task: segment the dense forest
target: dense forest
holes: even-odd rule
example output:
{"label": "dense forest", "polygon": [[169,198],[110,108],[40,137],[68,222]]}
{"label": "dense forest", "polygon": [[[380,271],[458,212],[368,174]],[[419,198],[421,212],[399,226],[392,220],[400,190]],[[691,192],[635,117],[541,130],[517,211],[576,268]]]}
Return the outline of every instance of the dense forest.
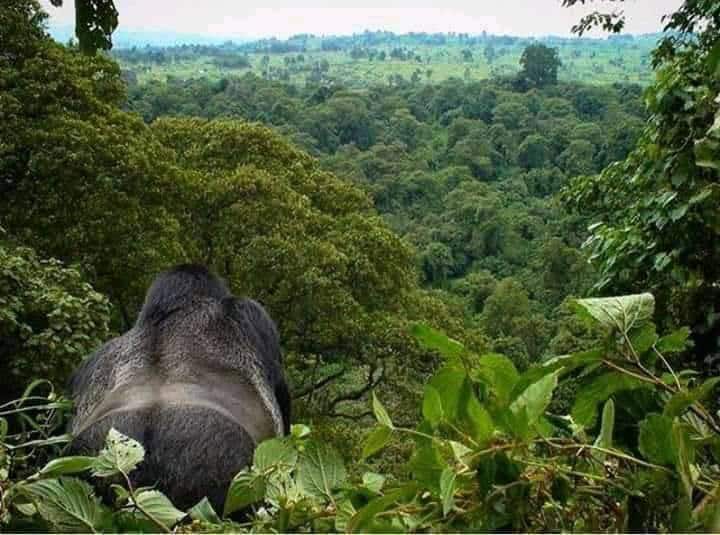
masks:
{"label": "dense forest", "polygon": [[[118,17],[110,1],[87,13],[78,1],[78,43],[59,44],[47,34],[46,14],[35,0],[9,0],[0,7],[0,524],[3,530],[106,531],[683,531],[720,529],[720,421],[716,387],[720,352],[720,11],[713,0],[688,0],[666,20],[666,32],[655,36],[533,40],[485,35],[368,33],[333,37],[302,36],[237,44],[109,49]],[[159,272],[184,261],[204,264],[226,280],[234,293],[260,301],[278,325],[294,407],[292,433],[259,445],[252,466],[236,475],[220,512],[205,500],[182,512],[155,488],[133,488],[127,475],[144,459],[140,443],[113,430],[98,457],[67,456],[66,422],[73,409],[64,389],[72,370],[99,345],[134,325],[148,285]],[[595,25],[619,32],[623,19],[597,12],[578,23],[577,32]],[[114,501],[93,490],[94,482],[113,477]]]}

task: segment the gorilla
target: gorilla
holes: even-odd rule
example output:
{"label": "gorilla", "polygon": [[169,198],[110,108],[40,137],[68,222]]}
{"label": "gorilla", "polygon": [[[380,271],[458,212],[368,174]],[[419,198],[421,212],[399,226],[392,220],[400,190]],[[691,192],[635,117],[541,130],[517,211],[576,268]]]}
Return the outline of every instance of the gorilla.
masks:
{"label": "gorilla", "polygon": [[290,397],[283,371],[278,331],[263,307],[255,301],[235,298],[223,283],[200,265],[181,265],[159,275],[150,288],[136,323],[131,330],[107,343],[79,366],[70,380],[70,389],[76,408],[69,428],[74,437],[72,451],[77,454],[94,454],[100,450],[111,427],[140,442],[146,450],[145,460],[129,475],[134,486],[154,486],[168,495],[176,506],[187,509],[206,496],[217,510],[221,510],[229,484],[234,475],[252,462],[253,451],[261,440],[289,433],[290,422]]}

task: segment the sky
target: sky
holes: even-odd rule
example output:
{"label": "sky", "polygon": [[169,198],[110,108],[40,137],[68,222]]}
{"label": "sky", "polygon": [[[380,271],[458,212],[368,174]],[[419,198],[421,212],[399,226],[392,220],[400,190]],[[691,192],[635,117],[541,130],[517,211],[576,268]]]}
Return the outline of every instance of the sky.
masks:
{"label": "sky", "polygon": [[[456,32],[501,34],[525,36],[570,35],[570,29],[589,8],[561,8],[561,0],[384,0],[332,0],[300,2],[293,0],[114,0],[120,14],[120,27],[125,30],[160,31],[244,38],[271,37],[285,38],[297,33],[330,34],[349,34],[366,30],[386,30],[398,33],[417,32]],[[623,7],[628,19],[626,33],[651,33],[661,29],[661,17],[679,7],[683,0],[627,0]],[[53,8],[47,0],[41,0],[51,16],[51,25],[74,24],[74,1],[65,0],[62,8]],[[593,3],[600,8],[613,5],[601,0]]]}

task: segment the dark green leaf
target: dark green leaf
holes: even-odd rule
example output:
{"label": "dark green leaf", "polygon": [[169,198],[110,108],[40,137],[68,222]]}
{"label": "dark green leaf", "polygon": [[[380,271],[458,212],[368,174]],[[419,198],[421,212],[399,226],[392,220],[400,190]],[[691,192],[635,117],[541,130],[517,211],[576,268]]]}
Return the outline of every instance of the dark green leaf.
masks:
{"label": "dark green leaf", "polygon": [[674,463],[676,458],[676,450],[673,440],[673,422],[670,418],[657,414],[650,414],[640,424],[640,430],[638,442],[640,451],[646,459],[653,463],[666,465],[670,465]]}
{"label": "dark green leaf", "polygon": [[597,414],[597,405],[604,402],[611,396],[617,392],[642,388],[648,388],[648,383],[620,372],[612,371],[594,378],[588,383],[583,383],[579,389],[571,413],[575,422],[584,427],[590,427],[594,424]]}

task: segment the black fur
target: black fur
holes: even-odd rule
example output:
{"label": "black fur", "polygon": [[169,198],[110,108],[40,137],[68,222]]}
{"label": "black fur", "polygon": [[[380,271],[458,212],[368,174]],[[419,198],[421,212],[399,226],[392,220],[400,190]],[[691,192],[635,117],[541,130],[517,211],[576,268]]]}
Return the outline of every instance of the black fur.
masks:
{"label": "black fur", "polygon": [[76,405],[76,413],[71,423],[71,431],[77,436],[72,445],[75,453],[94,453],[100,450],[111,427],[141,442],[146,450],[145,460],[130,476],[134,486],[155,486],[167,494],[176,506],[188,509],[206,495],[217,509],[222,510],[225,493],[232,477],[251,462],[254,449],[260,440],[288,432],[290,424],[290,398],[282,367],[282,358],[277,328],[262,306],[255,301],[233,297],[225,285],[201,266],[183,265],[159,275],[150,288],[136,325],[124,335],[110,341],[79,367],[71,381],[71,393]]}

